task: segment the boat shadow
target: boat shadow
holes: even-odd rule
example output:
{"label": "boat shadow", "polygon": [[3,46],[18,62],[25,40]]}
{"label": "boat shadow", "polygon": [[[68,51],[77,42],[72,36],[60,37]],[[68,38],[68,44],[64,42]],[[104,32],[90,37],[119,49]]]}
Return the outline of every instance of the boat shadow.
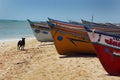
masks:
{"label": "boat shadow", "polygon": [[54,43],[52,42],[40,42],[42,43],[38,46],[43,46],[54,45]]}
{"label": "boat shadow", "polygon": [[106,76],[113,77],[120,77],[120,75],[111,75],[106,73],[107,74],[103,74]]}
{"label": "boat shadow", "polygon": [[77,58],[82,57],[86,58],[93,57],[97,57],[97,55],[95,54],[83,53],[85,54],[78,54],[66,55],[62,55],[58,58],[75,58],[73,57]]}

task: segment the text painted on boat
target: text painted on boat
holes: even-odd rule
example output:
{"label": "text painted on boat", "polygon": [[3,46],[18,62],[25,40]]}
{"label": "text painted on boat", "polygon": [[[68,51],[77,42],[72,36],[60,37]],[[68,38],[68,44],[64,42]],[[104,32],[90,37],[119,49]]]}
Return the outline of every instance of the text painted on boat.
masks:
{"label": "text painted on boat", "polygon": [[120,47],[120,39],[116,38],[112,38],[114,39],[105,39],[105,42],[110,45]]}

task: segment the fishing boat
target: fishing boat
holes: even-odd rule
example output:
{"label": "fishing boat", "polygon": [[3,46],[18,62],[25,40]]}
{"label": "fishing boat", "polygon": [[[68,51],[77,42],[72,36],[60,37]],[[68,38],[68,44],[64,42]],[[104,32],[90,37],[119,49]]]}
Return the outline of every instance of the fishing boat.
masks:
{"label": "fishing boat", "polygon": [[33,22],[29,20],[27,20],[29,23],[35,36],[37,40],[42,42],[53,41],[50,31],[50,28],[47,24],[47,22]]}
{"label": "fishing boat", "polygon": [[86,29],[88,32],[89,37],[91,41],[94,46],[96,53],[101,63],[106,71],[111,75],[120,76],[120,35],[118,34],[113,33],[109,32],[105,32],[93,29],[91,29],[87,27],[86,28]]}
{"label": "fishing boat", "polygon": [[114,25],[116,24],[108,23],[99,23],[91,22],[83,20],[82,19],[82,23],[86,25],[84,26],[86,26],[92,29],[101,30],[107,32],[112,32],[112,35],[114,33],[115,34],[119,34],[120,33],[119,29],[120,31],[120,26]]}
{"label": "fishing boat", "polygon": [[49,18],[49,19],[48,23],[51,28],[50,32],[51,32],[55,46],[57,50],[60,55],[68,55],[83,54],[95,54],[94,48],[90,41],[90,40],[86,31],[85,30],[83,25],[81,24],[82,25],[78,24],[80,25],[71,24],[68,22],[61,21],[55,20]]}
{"label": "fishing boat", "polygon": [[120,27],[120,26],[118,26],[114,24],[110,23],[97,23],[88,21],[81,19],[82,23],[85,24],[86,24],[93,27],[93,26],[96,27]]}

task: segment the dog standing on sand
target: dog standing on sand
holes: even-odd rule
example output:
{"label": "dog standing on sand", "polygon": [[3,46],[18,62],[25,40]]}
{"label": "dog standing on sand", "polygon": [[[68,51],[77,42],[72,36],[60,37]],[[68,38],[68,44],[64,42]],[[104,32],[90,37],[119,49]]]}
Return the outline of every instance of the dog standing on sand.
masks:
{"label": "dog standing on sand", "polygon": [[24,50],[25,44],[25,38],[22,38],[22,40],[19,40],[17,45],[17,49],[20,50]]}

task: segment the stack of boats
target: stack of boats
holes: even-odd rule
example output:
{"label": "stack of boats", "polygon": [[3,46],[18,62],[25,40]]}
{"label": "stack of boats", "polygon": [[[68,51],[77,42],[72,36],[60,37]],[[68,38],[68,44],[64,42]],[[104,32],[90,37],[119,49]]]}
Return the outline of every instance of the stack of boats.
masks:
{"label": "stack of boats", "polygon": [[[89,21],[82,20],[82,23],[72,22],[66,22],[52,19],[48,18],[49,21],[47,22],[48,24],[47,28],[48,33],[51,33],[52,37],[51,41],[52,40],[53,40],[56,48],[59,54],[62,55],[66,55],[83,54],[94,54],[96,53],[101,63],[106,71],[111,75],[120,75],[120,34],[119,36],[120,31],[120,27],[110,23],[105,24],[99,23],[87,22]],[[32,27],[33,31],[38,32],[40,32],[35,30],[35,29],[37,29],[41,31],[40,29],[44,29],[42,28],[41,28],[40,24],[34,23],[36,24],[34,24],[29,21]],[[39,26],[40,27],[35,28],[37,27],[35,26]],[[39,37],[41,36],[40,34]],[[44,27],[43,25],[42,27]]]}

